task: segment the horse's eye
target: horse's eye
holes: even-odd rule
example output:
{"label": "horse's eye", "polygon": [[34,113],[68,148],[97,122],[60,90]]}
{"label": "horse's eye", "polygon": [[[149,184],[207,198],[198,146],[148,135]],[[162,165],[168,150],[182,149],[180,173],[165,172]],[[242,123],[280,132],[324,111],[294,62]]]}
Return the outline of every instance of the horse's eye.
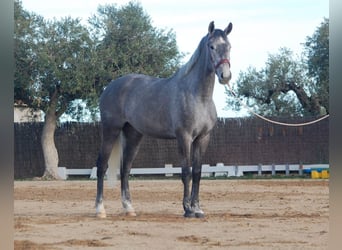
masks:
{"label": "horse's eye", "polygon": [[215,49],[213,45],[210,45],[210,49],[213,50]]}

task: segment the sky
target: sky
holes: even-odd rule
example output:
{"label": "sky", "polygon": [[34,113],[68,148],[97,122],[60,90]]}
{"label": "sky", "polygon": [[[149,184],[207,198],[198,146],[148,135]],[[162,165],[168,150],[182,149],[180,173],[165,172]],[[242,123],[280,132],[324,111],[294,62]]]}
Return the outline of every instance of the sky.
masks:
{"label": "sky", "polygon": [[[287,47],[298,55],[303,51],[303,44],[307,36],[311,36],[322,21],[324,17],[329,18],[329,0],[206,0],[174,0],[170,1],[152,0],[139,0],[145,11],[151,18],[153,27],[175,31],[177,44],[180,52],[187,53],[182,62],[185,63],[189,59],[203,36],[207,34],[208,26],[211,21],[215,21],[215,27],[223,30],[232,21],[234,30],[228,36],[232,46],[231,51],[231,67],[232,75],[231,86],[236,80],[239,72],[244,71],[250,66],[260,69],[264,67],[269,54],[276,54],[281,47]],[[127,4],[130,0],[60,0],[56,1],[22,0],[24,9],[37,13],[49,19],[69,16],[81,18],[85,25],[89,16],[96,13],[98,5],[111,4],[116,4],[120,6]],[[246,109],[239,112],[225,109],[226,96],[224,86],[220,85],[216,79],[213,99],[215,103],[219,117],[226,117],[243,116],[247,114]]]}

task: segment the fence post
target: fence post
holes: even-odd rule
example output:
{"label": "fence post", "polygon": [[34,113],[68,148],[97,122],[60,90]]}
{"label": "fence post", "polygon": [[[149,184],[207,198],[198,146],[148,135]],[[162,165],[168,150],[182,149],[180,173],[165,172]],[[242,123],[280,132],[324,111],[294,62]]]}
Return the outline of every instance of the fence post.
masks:
{"label": "fence post", "polygon": [[275,168],[275,164],[273,162],[272,167],[272,176],[275,176],[276,172]]}
{"label": "fence post", "polygon": [[258,164],[258,176],[261,176],[262,174],[262,164]]}
{"label": "fence post", "polygon": [[[165,164],[165,168],[171,168],[174,166],[171,164]],[[166,173],[165,176],[167,177],[171,177],[174,175],[171,173]]]}
{"label": "fence post", "polygon": [[210,167],[210,165],[208,164],[202,164],[202,168],[201,177],[210,177],[211,175],[211,173],[210,172],[206,172],[203,170],[211,168]]}
{"label": "fence post", "polygon": [[239,167],[237,164],[235,167],[235,176],[237,177],[239,174]]}
{"label": "fence post", "polygon": [[289,164],[286,164],[285,169],[285,175],[288,176],[289,176],[290,171],[289,168]]}
{"label": "fence post", "polygon": [[[228,174],[223,172],[215,172],[214,175],[215,177],[222,176],[228,176]],[[217,162],[216,167],[224,167],[224,163],[218,163]]]}
{"label": "fence post", "polygon": [[303,165],[301,162],[299,166],[299,171],[298,172],[301,177],[303,174]]}
{"label": "fence post", "polygon": [[90,179],[97,179],[97,167],[93,167],[91,172]]}
{"label": "fence post", "polygon": [[66,180],[68,177],[67,171],[65,167],[58,167],[58,174],[61,179]]}

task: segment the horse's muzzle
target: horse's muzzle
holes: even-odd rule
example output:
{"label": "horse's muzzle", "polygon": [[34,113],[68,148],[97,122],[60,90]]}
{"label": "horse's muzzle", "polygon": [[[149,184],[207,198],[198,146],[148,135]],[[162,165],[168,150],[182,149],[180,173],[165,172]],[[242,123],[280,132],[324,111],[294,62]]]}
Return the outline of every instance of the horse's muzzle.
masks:
{"label": "horse's muzzle", "polygon": [[218,76],[219,83],[222,84],[229,84],[229,82],[231,79],[231,73],[229,69],[229,73],[228,71],[225,75],[225,72],[222,71]]}
{"label": "horse's muzzle", "polygon": [[222,60],[218,62],[215,66],[215,70],[218,77],[219,82],[222,84],[228,84],[231,78],[230,63],[231,62],[227,59],[222,59]]}

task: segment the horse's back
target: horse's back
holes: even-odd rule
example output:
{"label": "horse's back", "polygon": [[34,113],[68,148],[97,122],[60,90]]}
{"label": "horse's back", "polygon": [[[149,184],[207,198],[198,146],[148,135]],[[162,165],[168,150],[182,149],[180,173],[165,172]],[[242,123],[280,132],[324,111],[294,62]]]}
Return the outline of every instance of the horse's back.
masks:
{"label": "horse's back", "polygon": [[[127,122],[136,127],[140,127],[144,124],[149,123],[153,120],[155,124],[158,116],[163,116],[158,120],[165,120],[169,109],[170,103],[169,98],[170,91],[168,88],[167,79],[159,78],[138,74],[129,74],[112,81],[111,81],[103,92],[100,98],[100,109],[102,122],[107,122],[114,123],[120,126]],[[160,110],[161,106],[163,106],[164,110]]]}
{"label": "horse's back", "polygon": [[143,98],[149,94],[147,93],[155,92],[157,95],[163,84],[160,84],[161,81],[166,80],[165,79],[153,77],[145,75],[139,74],[128,74],[110,82],[101,95],[100,100],[100,109],[107,109],[108,106],[116,106],[129,105],[131,103],[137,102],[139,99]]}
{"label": "horse's back", "polygon": [[125,92],[132,92],[135,88],[145,86],[154,82],[160,78],[158,78],[153,77],[149,76],[140,74],[130,74],[123,76],[111,81],[107,86],[103,92],[100,98],[101,101],[106,98],[110,99]]}

